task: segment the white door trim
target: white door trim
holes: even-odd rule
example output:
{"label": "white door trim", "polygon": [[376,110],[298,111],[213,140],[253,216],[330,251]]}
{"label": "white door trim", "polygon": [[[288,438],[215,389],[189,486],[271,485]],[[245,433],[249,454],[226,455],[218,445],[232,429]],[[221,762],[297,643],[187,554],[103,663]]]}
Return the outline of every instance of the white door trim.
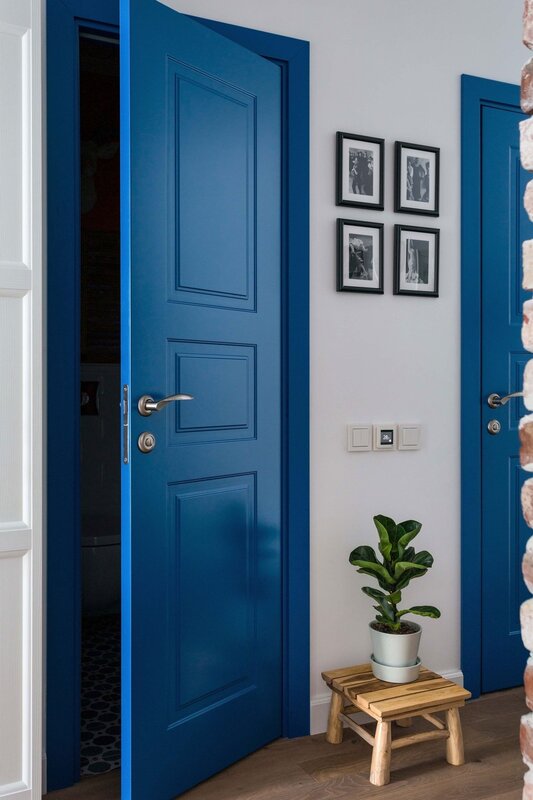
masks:
{"label": "white door trim", "polygon": [[43,504],[42,497],[43,423],[42,354],[43,350],[42,293],[43,260],[42,93],[41,0],[0,0],[0,398],[0,643],[0,797],[21,800],[38,800],[41,796],[42,690],[42,554]]}

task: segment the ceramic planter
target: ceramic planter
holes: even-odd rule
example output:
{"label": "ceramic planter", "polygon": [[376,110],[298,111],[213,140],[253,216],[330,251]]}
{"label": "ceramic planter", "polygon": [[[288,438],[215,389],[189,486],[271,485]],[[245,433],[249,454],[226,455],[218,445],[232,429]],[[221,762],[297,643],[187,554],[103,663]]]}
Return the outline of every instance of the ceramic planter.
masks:
{"label": "ceramic planter", "polygon": [[[370,632],[372,644],[372,667],[375,675],[374,661],[379,665],[379,673],[376,677],[396,683],[407,682],[416,678],[421,664],[418,659],[418,653],[421,635],[421,626],[414,622],[408,624],[413,628],[413,632],[404,634],[384,632],[374,629],[370,623]],[[401,671],[405,668],[413,668],[406,671]]]}

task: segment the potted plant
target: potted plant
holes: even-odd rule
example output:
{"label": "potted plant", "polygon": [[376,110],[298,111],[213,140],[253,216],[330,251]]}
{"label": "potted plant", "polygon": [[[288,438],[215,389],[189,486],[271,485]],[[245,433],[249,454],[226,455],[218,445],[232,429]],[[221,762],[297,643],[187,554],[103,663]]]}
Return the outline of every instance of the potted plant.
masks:
{"label": "potted plant", "polygon": [[410,614],[434,618],[440,618],[440,611],[432,606],[414,606],[399,610],[403,591],[413,579],[422,577],[433,564],[433,556],[427,551],[416,552],[410,543],[420,532],[422,524],[411,519],[397,524],[392,519],[382,515],[373,517],[379,538],[379,549],[382,559],[378,558],[373,548],[367,545],[359,546],[352,551],[349,558],[350,563],[358,568],[359,573],[372,576],[379,584],[380,589],[364,586],[361,590],[375,602],[376,618],[369,624],[373,650],[371,658],[373,672],[378,678],[394,683],[408,682],[417,679],[420,668],[418,652],[422,628],[416,623],[404,620],[405,615]]}

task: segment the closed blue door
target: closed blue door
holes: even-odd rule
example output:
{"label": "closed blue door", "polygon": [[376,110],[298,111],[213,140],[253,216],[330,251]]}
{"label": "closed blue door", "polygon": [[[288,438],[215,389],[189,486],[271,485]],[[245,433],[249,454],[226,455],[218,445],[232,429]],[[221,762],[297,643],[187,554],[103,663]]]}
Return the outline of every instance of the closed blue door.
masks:
{"label": "closed blue door", "polygon": [[[520,167],[518,123],[524,118],[517,106],[484,106],[482,112],[482,384],[483,428],[480,432],[482,444],[482,665],[481,688],[485,692],[521,685],[526,656],[520,637],[519,606],[527,594],[521,575],[521,559],[529,533],[520,511],[520,488],[525,476],[519,464],[518,422],[525,411],[520,397],[499,408],[491,409],[486,400],[493,391],[502,396],[521,390],[524,366],[529,357],[521,345],[522,304],[527,295],[521,288],[521,242],[533,235],[533,228],[523,208],[522,200],[528,176]],[[494,419],[501,425],[500,433],[490,434],[486,426]]]}
{"label": "closed blue door", "polygon": [[[280,323],[280,68],[153,0],[121,0],[122,224],[123,385],[129,387],[129,454],[123,466],[123,800],[168,800],[281,734]],[[139,398],[148,394],[156,400],[180,393],[194,395],[194,400],[173,402],[145,417],[137,409]],[[144,432],[155,438],[155,447],[148,454],[140,451],[137,438]]]}

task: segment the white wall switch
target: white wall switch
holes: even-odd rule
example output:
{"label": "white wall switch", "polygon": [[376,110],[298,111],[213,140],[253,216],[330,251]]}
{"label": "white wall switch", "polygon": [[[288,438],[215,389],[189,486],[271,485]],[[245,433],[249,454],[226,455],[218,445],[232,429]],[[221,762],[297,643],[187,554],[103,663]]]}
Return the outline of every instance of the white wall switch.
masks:
{"label": "white wall switch", "polygon": [[398,450],[419,450],[421,442],[421,426],[416,424],[399,424],[398,441]]}
{"label": "white wall switch", "polygon": [[386,424],[375,424],[373,427],[374,438],[373,436],[373,446],[374,450],[387,451],[393,451],[397,449],[397,424],[388,423]]}
{"label": "white wall switch", "polygon": [[372,439],[371,432],[372,426],[369,424],[355,424],[347,426],[348,440],[348,451],[353,452],[357,452],[370,451],[372,448]]}

